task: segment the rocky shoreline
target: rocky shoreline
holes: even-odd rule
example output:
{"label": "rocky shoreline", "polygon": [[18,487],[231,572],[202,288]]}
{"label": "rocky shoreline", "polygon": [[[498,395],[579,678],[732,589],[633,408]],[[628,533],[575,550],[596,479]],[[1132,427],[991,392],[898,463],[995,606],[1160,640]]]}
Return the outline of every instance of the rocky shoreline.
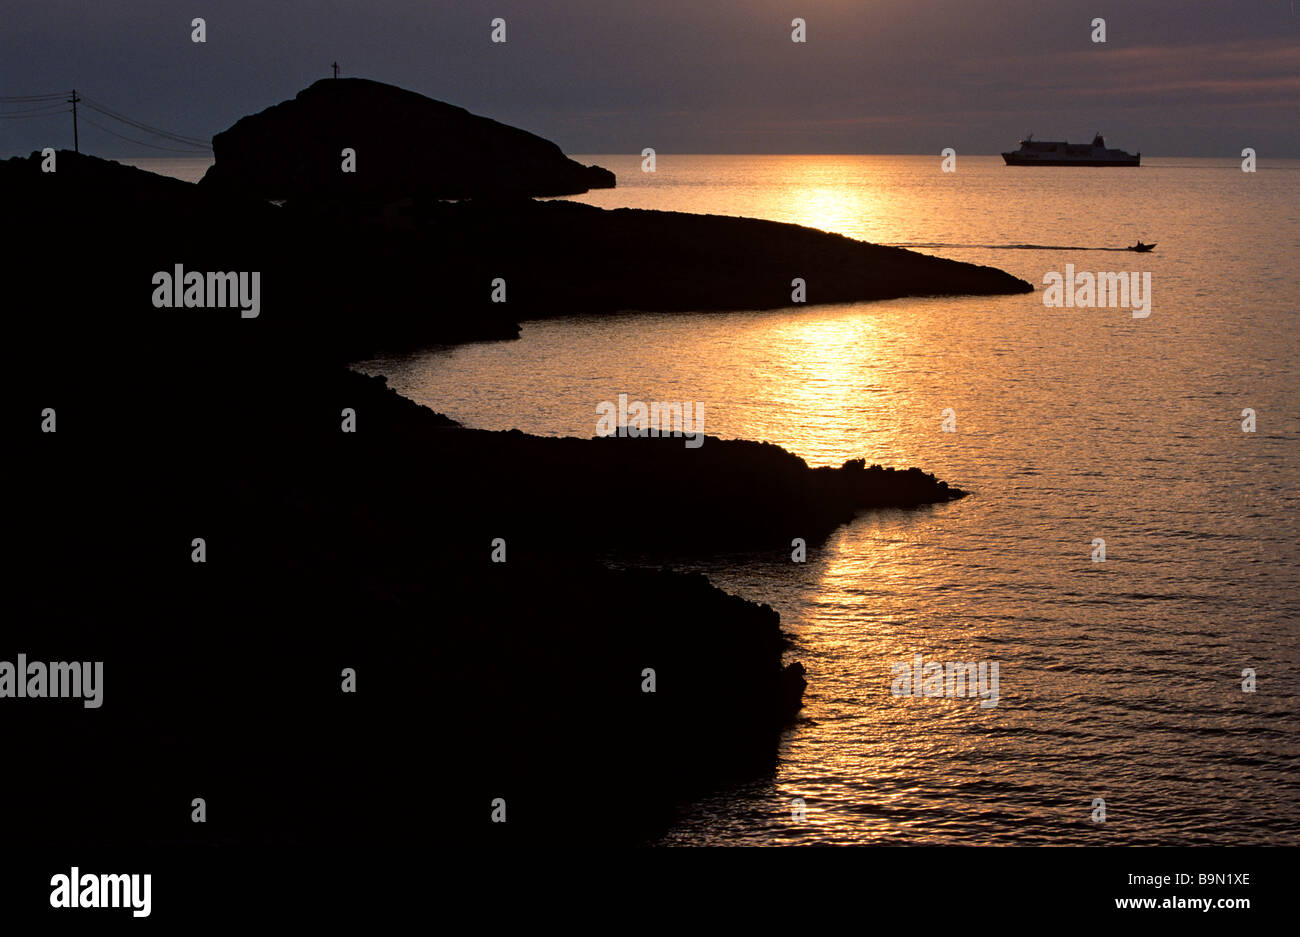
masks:
{"label": "rocky shoreline", "polygon": [[[514,336],[520,320],[567,310],[751,308],[786,304],[791,275],[807,276],[811,300],[836,301],[931,292],[1020,292],[1007,274],[775,223],[502,199],[439,203],[427,191],[393,203],[306,190],[279,208],[223,170],[197,187],[63,150],[54,173],[40,172],[41,155],[0,163],[0,179],[20,241],[13,339],[17,484],[17,619],[41,636],[19,649],[49,659],[104,660],[106,697],[99,711],[29,705],[10,724],[17,746],[46,765],[99,764],[95,790],[87,795],[69,767],[19,785],[28,833],[50,842],[338,841],[646,841],[670,819],[673,803],[773,766],[780,730],[797,717],[804,680],[773,610],[723,593],[700,576],[606,567],[610,554],[701,555],[724,549],[788,554],[795,536],[814,546],[861,509],[943,503],[964,493],[924,473],[865,465],[813,469],[778,446],[710,437],[696,450],[668,438],[553,439],[464,428],[345,367],[375,350]],[[259,272],[262,294],[255,319],[231,307],[160,307],[150,302],[152,275],[170,269]],[[652,494],[647,503],[605,506],[591,494],[608,485]],[[202,794],[216,820],[195,828],[185,805]],[[490,302],[491,277],[507,278],[509,302]],[[114,757],[126,735],[143,748],[136,759]],[[508,823],[489,821],[495,797],[507,799]],[[357,693],[340,692],[343,668],[356,671]],[[194,537],[205,540],[206,562],[193,562]],[[57,415],[57,431],[41,432],[47,410]]]}

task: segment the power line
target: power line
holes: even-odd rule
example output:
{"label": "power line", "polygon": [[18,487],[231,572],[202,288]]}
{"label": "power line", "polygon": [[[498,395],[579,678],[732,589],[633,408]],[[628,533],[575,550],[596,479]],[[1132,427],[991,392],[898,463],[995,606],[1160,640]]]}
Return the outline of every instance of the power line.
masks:
{"label": "power line", "polygon": [[179,134],[149,125],[113,110],[100,102],[83,97],[86,106],[109,118],[119,121],[151,134],[177,142],[210,149],[208,141]]}
{"label": "power line", "polygon": [[0,112],[0,119],[27,119],[39,117],[53,116],[55,114],[68,113],[68,108],[61,107],[47,109],[38,111],[30,111],[6,113]]}
{"label": "power line", "polygon": [[62,102],[57,99],[53,101],[43,102],[30,107],[23,107],[13,110],[0,111],[0,113],[19,114],[46,110]]}
{"label": "power line", "polygon": [[0,103],[20,103],[55,99],[63,97],[63,93],[58,93],[54,94],[26,96],[0,96]]}
{"label": "power line", "polygon": [[98,102],[85,98],[87,106],[107,117],[129,125],[154,135],[197,146],[208,147],[208,140],[186,136],[151,126],[115,111]]}
{"label": "power line", "polygon": [[83,116],[81,119],[104,132],[123,140],[139,145],[167,151],[183,153],[200,154],[207,152],[206,150],[196,149],[183,149],[163,146],[156,144],[149,143],[124,136]]}
{"label": "power line", "polygon": [[[102,116],[169,143],[179,144],[183,148],[151,143],[120,134],[96,122],[87,120],[94,127],[120,139],[139,145],[172,152],[211,153],[210,140],[192,137],[147,124],[113,109],[101,102],[81,96],[74,90],[70,98],[58,93],[18,96],[0,96],[0,120],[25,119],[69,113],[69,109],[63,105],[71,105],[74,127],[74,150],[80,151],[77,141],[78,103]],[[5,111],[6,106],[18,106],[15,110]]]}

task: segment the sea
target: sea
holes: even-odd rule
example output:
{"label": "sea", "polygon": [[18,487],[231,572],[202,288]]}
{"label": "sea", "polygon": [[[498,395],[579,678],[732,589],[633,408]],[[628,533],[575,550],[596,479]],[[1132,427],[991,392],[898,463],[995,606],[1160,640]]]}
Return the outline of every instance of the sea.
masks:
{"label": "sea", "polygon": [[[1300,542],[1297,520],[1300,443],[1300,160],[1260,158],[1253,173],[1237,158],[1144,158],[1141,168],[1005,167],[998,156],[959,155],[950,173],[937,156],[658,155],[650,173],[639,155],[575,156],[615,171],[619,185],[572,199],[587,204],[767,218],[1005,270],[1035,285],[1031,294],[818,305],[816,281],[806,283],[807,302],[778,310],[571,317],[524,323],[520,340],[440,348],[356,364],[411,399],[477,428],[590,438],[602,400],[689,401],[702,405],[708,435],[775,442],[818,467],[857,458],[894,467],[918,466],[972,495],[932,508],[864,512],[794,562],[790,553],[718,555],[673,568],[703,572],[721,589],[776,608],[809,681],[800,718],[781,738],[774,773],[686,804],[661,844],[1300,845]],[[1125,308],[1048,305],[1048,284],[1066,271],[1150,275],[1147,315]],[[986,695],[960,695],[961,681],[909,680],[929,664],[984,664]],[[197,180],[205,160],[137,160],[140,167]],[[1123,250],[1139,240],[1158,245],[1150,254]]]}

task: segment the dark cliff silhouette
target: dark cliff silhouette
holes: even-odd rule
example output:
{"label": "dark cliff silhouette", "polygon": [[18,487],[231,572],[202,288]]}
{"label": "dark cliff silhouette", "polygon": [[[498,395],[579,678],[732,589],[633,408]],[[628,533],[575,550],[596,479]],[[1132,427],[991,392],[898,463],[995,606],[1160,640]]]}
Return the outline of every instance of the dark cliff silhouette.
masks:
{"label": "dark cliff silhouette", "polygon": [[[105,705],[94,712],[67,701],[4,700],[7,740],[41,771],[6,771],[4,801],[24,805],[8,822],[11,835],[47,843],[437,841],[634,841],[659,831],[677,801],[772,766],[779,730],[798,715],[804,668],[782,661],[786,640],[773,610],[725,594],[698,576],[607,568],[608,552],[699,554],[720,548],[788,552],[794,535],[814,546],[861,507],[917,506],[961,495],[931,476],[862,466],[813,470],[778,447],[710,438],[696,451],[676,439],[549,439],[465,429],[344,366],[375,346],[514,333],[504,305],[455,309],[440,289],[470,256],[454,254],[432,277],[397,228],[362,237],[367,220],[278,208],[259,198],[192,185],[62,151],[54,173],[41,173],[39,156],[0,163],[0,182],[14,230],[9,426],[14,452],[15,595],[1,659],[104,660]],[[154,308],[151,276],[179,264],[196,271],[260,271],[260,316],[245,320],[235,308]],[[451,244],[456,229],[479,245],[470,219],[430,236]],[[209,823],[190,823],[190,798],[207,799]],[[490,823],[492,797],[507,799],[508,823]],[[357,693],[341,693],[342,668],[357,670]],[[190,562],[194,537],[206,539],[207,563]],[[57,411],[57,433],[40,432],[45,408]],[[342,408],[356,411],[357,432],[341,432]],[[657,693],[642,693],[643,669],[657,671]],[[507,562],[491,562],[496,537],[507,541]],[[627,505],[624,491],[644,492],[643,503]]]}
{"label": "dark cliff silhouette", "polygon": [[[560,314],[633,310],[738,310],[792,305],[792,280],[805,280],[808,302],[830,303],[929,295],[979,295],[1030,292],[1033,286],[1000,270],[872,244],[796,225],[754,219],[632,209],[608,210],[573,203],[534,201],[520,196],[571,194],[614,181],[611,173],[572,162],[549,141],[409,91],[362,79],[324,79],[286,102],[241,120],[214,138],[215,163],[201,182],[203,190],[285,202],[282,211],[299,219],[302,229],[335,235],[311,240],[312,282],[292,285],[297,294],[317,286],[331,299],[348,295],[348,306],[367,305],[364,321],[349,313],[349,330],[367,329],[373,316],[386,316],[382,329],[387,342],[408,345],[507,337],[517,321]],[[497,276],[507,281],[508,305],[488,303],[490,284]],[[357,150],[357,172],[342,172],[341,148]],[[335,269],[370,273],[347,284],[328,274]],[[442,300],[430,311],[429,291]]]}
{"label": "dark cliff silhouette", "polygon": [[[335,192],[343,195],[373,197],[419,195],[437,198],[570,195],[616,185],[613,173],[596,166],[584,166],[564,156],[557,145],[538,136],[400,88],[363,78],[319,80],[291,100],[244,118],[213,138],[215,164],[203,178],[202,185],[257,194],[270,199],[285,199],[308,193]],[[341,172],[344,148],[352,148],[358,161],[356,173]]]}

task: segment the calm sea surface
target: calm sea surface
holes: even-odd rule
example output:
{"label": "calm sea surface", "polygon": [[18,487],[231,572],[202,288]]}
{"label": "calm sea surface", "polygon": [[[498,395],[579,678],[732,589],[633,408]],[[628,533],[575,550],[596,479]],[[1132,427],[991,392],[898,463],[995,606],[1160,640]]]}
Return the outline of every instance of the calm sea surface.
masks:
{"label": "calm sea surface", "polygon": [[[1002,268],[1035,284],[1034,295],[909,300],[722,314],[634,314],[525,323],[522,338],[364,363],[406,396],[475,427],[591,437],[598,402],[617,398],[701,401],[708,434],[774,441],[819,466],[854,458],[925,469],[974,493],[964,501],[922,510],[869,512],[810,549],[806,565],[782,555],[721,556],[696,566],[723,589],[776,607],[809,674],[802,720],[783,737],[775,776],[696,802],[664,839],[669,844],[855,843],[1070,844],[1300,843],[1300,555],[1297,516],[1300,161],[1267,161],[1247,175],[1235,159],[1147,159],[1140,169],[1006,168],[997,157],[959,157],[957,173],[941,173],[937,157],[660,156],[654,175],[628,156],[578,157],[614,169],[620,186],[576,199],[595,205],[757,216]],[[1150,272],[1153,295],[1148,319],[1121,309],[1045,308],[1042,277],[1070,263],[1078,270]],[[972,700],[891,696],[891,663],[923,659],[999,663],[998,706]],[[1150,255],[1095,249],[1122,247],[1139,239],[1159,245]],[[1257,692],[1242,693],[1244,668],[1256,671]],[[1242,432],[1243,408],[1256,411],[1257,431]],[[954,410],[957,432],[941,432],[943,409]],[[1094,538],[1105,539],[1106,562],[1092,562]],[[1105,799],[1105,823],[1093,822],[1094,798]],[[802,823],[791,816],[796,797],[805,803]]]}

